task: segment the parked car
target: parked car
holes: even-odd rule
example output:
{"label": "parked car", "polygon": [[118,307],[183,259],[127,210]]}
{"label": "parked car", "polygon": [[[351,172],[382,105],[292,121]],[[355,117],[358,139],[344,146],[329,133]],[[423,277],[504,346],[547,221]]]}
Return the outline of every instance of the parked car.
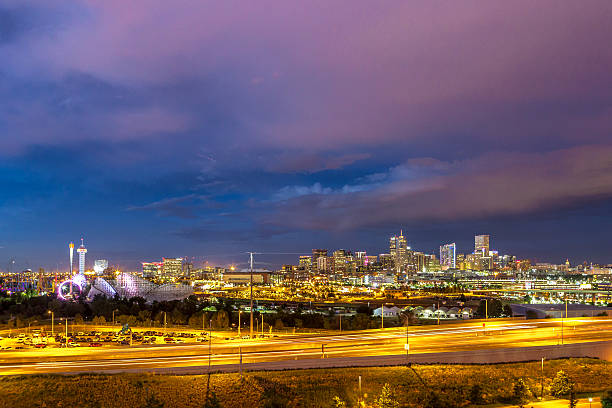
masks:
{"label": "parked car", "polygon": [[89,342],[89,347],[101,347],[102,345],[102,343],[98,342],[91,342],[90,344]]}

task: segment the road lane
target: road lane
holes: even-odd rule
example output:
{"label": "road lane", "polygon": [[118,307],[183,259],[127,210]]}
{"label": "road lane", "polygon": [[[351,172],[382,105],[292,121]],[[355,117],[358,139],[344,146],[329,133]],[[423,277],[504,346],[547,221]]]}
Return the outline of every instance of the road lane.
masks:
{"label": "road lane", "polygon": [[[150,346],[114,349],[110,348],[81,350],[47,349],[1,353],[0,374],[5,375],[18,374],[122,371],[136,369],[149,370],[207,366],[209,361],[208,344],[195,344]],[[405,353],[406,328],[391,329],[321,335],[284,337],[260,340],[214,342],[212,346],[211,366],[237,365],[240,359],[239,348],[242,352],[244,364],[312,359],[331,358],[369,357],[399,355]],[[497,349],[511,347],[557,345],[560,341],[560,319],[539,321],[489,321],[482,328],[482,323],[460,323],[454,325],[409,327],[410,354],[415,354]],[[564,323],[564,343],[575,343],[612,340],[612,321],[599,319],[566,319]]]}

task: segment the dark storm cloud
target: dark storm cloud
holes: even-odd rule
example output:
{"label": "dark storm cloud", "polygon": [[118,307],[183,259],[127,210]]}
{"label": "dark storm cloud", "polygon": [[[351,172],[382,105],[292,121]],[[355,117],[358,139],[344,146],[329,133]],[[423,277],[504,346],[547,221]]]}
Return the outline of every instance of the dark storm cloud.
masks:
{"label": "dark storm cloud", "polygon": [[[91,219],[90,234],[104,234],[92,225],[126,230],[119,243],[116,232],[100,239],[110,246],[130,244],[143,234],[149,238],[141,245],[159,249],[220,238],[285,245],[288,234],[303,232],[304,243],[319,232],[376,231],[380,235],[402,223],[493,220],[510,215],[546,213],[610,198],[609,160],[612,135],[612,48],[606,46],[611,36],[612,3],[606,1],[570,2],[545,1],[491,2],[384,3],[315,1],[304,4],[268,0],[261,2],[162,1],[136,2],[91,0],[77,4],[65,0],[35,1],[0,0],[0,158],[10,164],[0,172],[15,190],[0,193],[4,212],[39,214],[53,208],[53,216],[42,219],[49,230],[59,227],[51,221],[78,218],[73,231],[86,230]],[[32,192],[39,185],[48,202],[29,204],[14,195]],[[4,229],[30,224],[29,234],[36,233],[36,219],[5,221]],[[442,231],[430,240],[445,241]]]}

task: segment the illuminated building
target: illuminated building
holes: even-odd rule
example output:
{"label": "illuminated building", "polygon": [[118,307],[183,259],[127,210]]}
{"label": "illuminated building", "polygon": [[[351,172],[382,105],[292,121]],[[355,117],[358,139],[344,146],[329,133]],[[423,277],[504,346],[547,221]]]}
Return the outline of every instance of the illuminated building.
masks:
{"label": "illuminated building", "polygon": [[313,264],[311,256],[305,255],[307,256],[300,256],[299,259],[298,267],[308,272],[312,271],[312,264]]}
{"label": "illuminated building", "polygon": [[162,262],[142,262],[142,271],[143,277],[148,278],[155,278],[160,277],[162,272],[163,264]]}
{"label": "illuminated building", "polygon": [[446,269],[456,269],[456,243],[450,243],[440,246],[440,264],[443,268],[446,267]]}
{"label": "illuminated building", "polygon": [[349,268],[349,262],[350,252],[343,249],[333,251],[333,259],[332,266],[334,275],[335,274],[343,273],[347,273]]}
{"label": "illuminated building", "polygon": [[400,235],[391,237],[389,246],[390,254],[394,260],[395,266],[398,272],[405,271],[406,267],[409,262],[409,249],[405,238],[402,231],[400,231]]}
{"label": "illuminated building", "polygon": [[108,268],[108,260],[104,259],[99,259],[94,261],[94,268],[93,268],[96,275],[102,275],[104,271]]}
{"label": "illuminated building", "polygon": [[84,275],[85,269],[85,256],[87,252],[87,250],[84,245],[83,238],[80,240],[82,241],[81,245],[77,250],[77,251],[79,255],[79,273],[80,275]]}
{"label": "illuminated building", "polygon": [[162,273],[164,278],[175,278],[181,276],[183,272],[183,258],[163,258]]}
{"label": "illuminated building", "polygon": [[[322,257],[327,257],[328,252],[327,249],[312,249],[312,265],[314,270],[316,268],[319,272],[320,270],[318,266],[318,259]],[[325,267],[323,271],[327,270],[326,269]]]}
{"label": "illuminated building", "polygon": [[330,268],[329,269],[330,261],[330,257],[324,256],[319,256],[317,259],[317,269],[319,273],[328,273]]}
{"label": "illuminated building", "polygon": [[485,257],[489,255],[490,245],[490,236],[488,235],[476,235],[475,238],[475,253],[479,253],[480,255],[485,256]]}
{"label": "illuminated building", "polygon": [[378,256],[378,260],[381,265],[381,268],[386,271],[394,270],[395,266],[395,262],[394,257],[390,254],[381,254]]}

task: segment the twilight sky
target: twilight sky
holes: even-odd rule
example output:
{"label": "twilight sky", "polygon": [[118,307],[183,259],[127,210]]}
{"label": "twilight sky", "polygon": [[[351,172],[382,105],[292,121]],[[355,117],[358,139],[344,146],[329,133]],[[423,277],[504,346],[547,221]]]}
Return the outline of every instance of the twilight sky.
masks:
{"label": "twilight sky", "polygon": [[[460,252],[472,251],[474,233],[490,233],[495,249],[538,261],[611,262],[612,215],[612,1],[541,1],[329,2],[161,0],[127,2],[123,0],[0,0],[0,271],[13,256],[17,267],[67,267],[67,242],[85,237],[91,259],[108,258],[111,263],[134,269],[140,261],[180,255],[213,263],[246,262],[244,251],[308,253],[314,247],[360,249],[376,254],[386,251],[389,236],[402,228],[412,248],[432,253],[443,243],[456,241]],[[261,255],[260,260],[274,266],[295,259],[297,255]]]}

